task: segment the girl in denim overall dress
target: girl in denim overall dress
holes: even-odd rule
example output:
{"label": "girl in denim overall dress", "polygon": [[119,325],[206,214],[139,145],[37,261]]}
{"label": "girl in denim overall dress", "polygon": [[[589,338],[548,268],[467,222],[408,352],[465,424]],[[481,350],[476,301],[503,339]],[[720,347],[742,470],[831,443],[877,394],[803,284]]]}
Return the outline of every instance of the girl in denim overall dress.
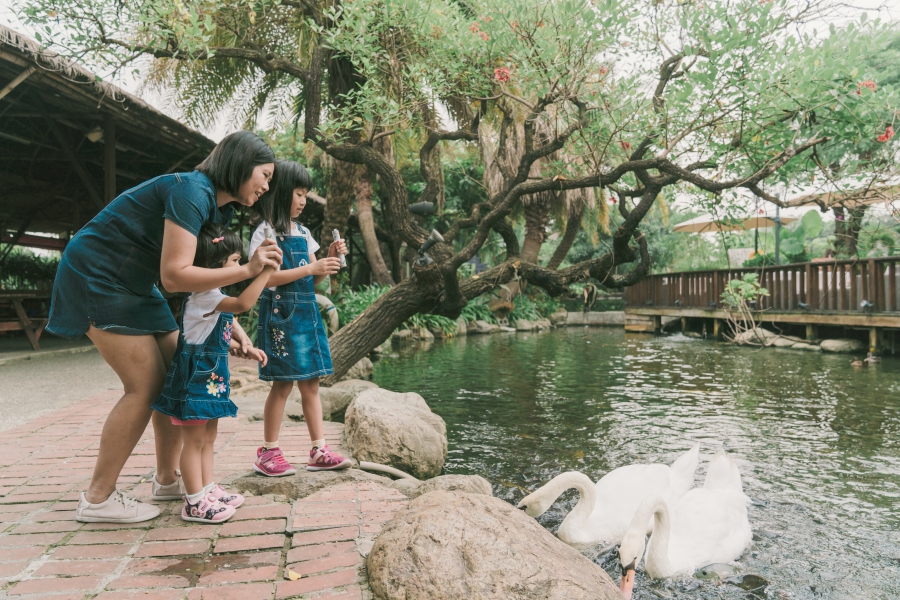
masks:
{"label": "girl in denim overall dress", "polygon": [[[183,447],[180,459],[180,468],[184,490],[182,520],[205,523],[218,523],[228,520],[245,499],[240,495],[227,492],[213,481],[214,445],[219,417],[236,417],[238,407],[230,400],[229,349],[238,345],[232,338],[233,329],[241,327],[233,318],[233,313],[249,310],[256,302],[274,268],[266,267],[238,298],[228,297],[218,289],[188,295],[184,304],[182,333],[179,337],[177,350],[166,377],[164,389],[152,406],[153,410],[169,415],[173,425],[182,426]],[[221,225],[206,225],[200,231],[194,265],[204,268],[239,268],[242,244],[238,236]],[[267,357],[259,350],[254,348],[248,353],[264,365]]]}
{"label": "girl in denim overall dress", "polygon": [[251,238],[250,253],[272,234],[283,252],[281,268],[273,273],[260,301],[257,344],[267,354],[268,364],[260,366],[260,379],[273,382],[264,410],[264,439],[258,450],[253,469],[264,475],[276,477],[294,474],[296,470],[284,457],[278,442],[285,404],[295,381],[301,394],[302,408],[312,444],[306,469],[310,471],[343,469],[350,467],[351,461],[331,451],[325,442],[318,378],[333,373],[327,334],[318,309],[314,286],[326,276],[337,273],[340,268],[339,254],[347,254],[343,240],[330,245],[328,257],[317,261],[314,254],[319,247],[307,230],[294,222],[306,205],[306,194],[311,186],[311,179],[305,168],[293,161],[277,161],[272,184],[257,206],[264,220]]}

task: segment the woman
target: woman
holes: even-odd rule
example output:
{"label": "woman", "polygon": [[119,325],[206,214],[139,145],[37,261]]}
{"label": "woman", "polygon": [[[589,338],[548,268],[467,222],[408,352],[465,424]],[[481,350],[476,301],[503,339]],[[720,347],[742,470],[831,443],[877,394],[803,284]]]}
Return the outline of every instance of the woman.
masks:
{"label": "woman", "polygon": [[[199,230],[204,223],[229,223],[233,212],[232,202],[251,207],[267,189],[274,172],[275,155],[266,143],[252,132],[240,131],[225,137],[194,172],[159,176],[121,194],[75,235],[65,249],[55,280],[47,330],[56,335],[74,339],[86,333],[123,384],[125,393],[108,416],[102,431],[98,457],[90,486],[80,499],[75,519],[82,522],[134,523],[152,519],[160,513],[158,507],[137,501],[116,490],[116,479],[151,418],[150,406],[162,390],[168,366],[177,347],[178,327],[155,282],[160,281],[169,292],[207,291],[253,277],[266,266],[279,267],[282,253],[273,240],[259,247],[244,267],[232,269],[208,269],[192,266]],[[181,497],[176,470],[181,449],[181,434],[166,415],[153,414],[158,469],[153,485],[154,499],[173,499]],[[244,332],[235,327],[234,336],[246,349],[250,344]]]}

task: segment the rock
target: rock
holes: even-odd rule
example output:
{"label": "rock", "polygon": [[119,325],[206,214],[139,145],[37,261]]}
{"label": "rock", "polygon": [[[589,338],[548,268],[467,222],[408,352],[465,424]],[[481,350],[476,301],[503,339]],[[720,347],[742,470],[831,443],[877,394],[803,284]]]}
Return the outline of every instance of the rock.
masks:
{"label": "rock", "polygon": [[493,325],[485,321],[481,320],[474,321],[475,330],[469,329],[469,333],[475,333],[484,334],[492,332]]}
{"label": "rock", "polygon": [[393,487],[411,499],[416,498],[426,493],[437,491],[455,491],[492,496],[492,489],[489,482],[482,477],[475,475],[445,475],[422,481],[416,481],[409,479],[400,479],[393,482]]}
{"label": "rock", "polygon": [[499,328],[502,326],[495,324],[490,324],[488,333],[496,333],[502,330]]}
{"label": "rock", "polygon": [[504,501],[492,497],[458,492],[437,491],[417,497],[388,522],[377,539],[367,559],[368,581],[377,600],[453,600],[475,598],[482,600],[621,600],[620,592],[604,570],[555,537],[534,520]]}
{"label": "rock", "polygon": [[371,354],[389,354],[391,351],[391,343],[390,338],[380,345],[372,350]]}
{"label": "rock", "polygon": [[420,327],[413,330],[413,338],[426,341],[432,341],[435,339],[435,335],[426,327]]}
{"label": "rock", "polygon": [[537,325],[533,322],[525,319],[518,319],[516,322],[515,329],[518,331],[532,331],[537,329]]}
{"label": "rock", "polygon": [[775,347],[792,347],[799,342],[797,342],[783,337],[780,337],[775,339],[771,345]]}
{"label": "rock", "polygon": [[556,326],[559,325],[564,325],[566,324],[568,312],[564,309],[560,309],[560,310],[549,316],[550,323]]}
{"label": "rock", "polygon": [[552,327],[552,324],[550,320],[545,318],[538,319],[540,320],[535,321],[535,325],[536,325],[538,329],[548,329]]}
{"label": "rock", "polygon": [[867,349],[867,345],[862,341],[854,339],[829,339],[821,342],[821,350],[825,352],[836,353],[858,353],[865,352]]}
{"label": "rock", "polygon": [[796,350],[801,350],[817,352],[821,352],[822,348],[818,345],[802,343],[796,343],[789,347]]}
{"label": "rock", "polygon": [[741,344],[753,343],[754,344],[765,344],[779,335],[768,330],[758,327],[754,329],[745,331],[735,336],[734,343]]}
{"label": "rock", "polygon": [[335,417],[343,413],[352,401],[361,393],[367,389],[377,388],[378,386],[372,382],[366,380],[348,379],[339,382],[331,387],[320,387],[320,396],[324,420],[331,420]]}
{"label": "rock", "polygon": [[292,499],[304,498],[324,488],[342,483],[356,481],[371,481],[390,486],[392,482],[389,478],[373,474],[353,468],[336,471],[330,471],[310,472],[300,468],[295,475],[283,477],[266,477],[253,472],[249,472],[229,480],[227,478],[221,482],[233,487],[241,492],[250,492],[257,496],[268,494],[282,495]]}
{"label": "rock", "polygon": [[456,331],[455,336],[467,336],[467,324],[464,318],[460,317],[456,322]]}
{"label": "rock", "polygon": [[352,380],[361,380],[370,379],[374,372],[374,366],[371,360],[367,357],[363,357],[341,377],[339,381]]}
{"label": "rock", "polygon": [[499,329],[501,332],[514,333],[517,331],[514,327],[499,326]]}
{"label": "rock", "polygon": [[345,446],[357,460],[368,461],[392,466],[421,479],[432,477],[440,474],[447,456],[447,443],[446,426],[443,420],[432,412],[422,397],[414,393],[397,393],[378,388],[365,390],[354,399],[346,410],[344,432]]}
{"label": "rock", "polygon": [[392,339],[400,341],[411,339],[413,336],[413,332],[407,329],[396,331],[392,333]]}

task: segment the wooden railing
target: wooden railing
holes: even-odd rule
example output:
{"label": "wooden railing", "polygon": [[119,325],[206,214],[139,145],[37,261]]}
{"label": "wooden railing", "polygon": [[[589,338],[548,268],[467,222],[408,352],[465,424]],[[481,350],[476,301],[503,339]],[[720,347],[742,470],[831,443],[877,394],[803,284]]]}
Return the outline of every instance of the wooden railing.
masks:
{"label": "wooden railing", "polygon": [[625,297],[628,307],[706,308],[722,308],[721,297],[728,280],[743,278],[745,273],[758,273],[760,284],[768,290],[770,295],[759,299],[756,308],[760,310],[793,311],[835,311],[890,312],[900,311],[900,271],[898,267],[900,256],[885,258],[804,263],[765,267],[687,272],[651,275],[626,289]]}

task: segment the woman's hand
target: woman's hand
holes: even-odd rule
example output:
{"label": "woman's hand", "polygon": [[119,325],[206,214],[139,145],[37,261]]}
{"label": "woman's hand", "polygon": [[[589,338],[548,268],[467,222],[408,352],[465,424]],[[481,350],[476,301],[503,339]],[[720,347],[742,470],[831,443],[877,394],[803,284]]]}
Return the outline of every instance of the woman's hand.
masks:
{"label": "woman's hand", "polygon": [[340,259],[329,256],[323,259],[317,260],[309,265],[310,274],[314,276],[323,276],[337,274],[340,269]]}
{"label": "woman's hand", "polygon": [[282,251],[274,240],[266,239],[260,245],[251,257],[247,265],[250,272],[251,276],[256,276],[268,265],[278,270],[282,262]]}
{"label": "woman's hand", "polygon": [[328,257],[337,257],[340,255],[347,255],[348,251],[344,240],[339,240],[332,242],[329,248]]}

